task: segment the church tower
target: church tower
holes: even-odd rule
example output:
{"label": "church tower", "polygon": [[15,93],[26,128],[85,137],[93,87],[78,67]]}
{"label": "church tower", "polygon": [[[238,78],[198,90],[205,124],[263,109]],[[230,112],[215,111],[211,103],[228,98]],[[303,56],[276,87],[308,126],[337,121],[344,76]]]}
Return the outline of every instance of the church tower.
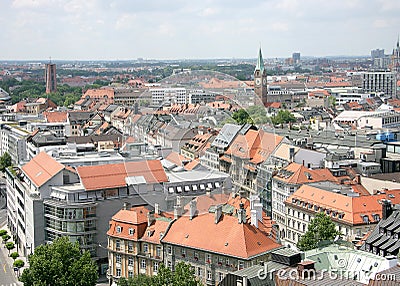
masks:
{"label": "church tower", "polygon": [[265,67],[264,68],[264,63],[260,46],[256,67],[254,73],[254,91],[259,98],[261,99],[264,106],[267,102],[267,75]]}
{"label": "church tower", "polygon": [[391,71],[394,72],[399,73],[400,71],[400,39],[398,38],[396,47],[397,48],[393,49],[391,60]]}

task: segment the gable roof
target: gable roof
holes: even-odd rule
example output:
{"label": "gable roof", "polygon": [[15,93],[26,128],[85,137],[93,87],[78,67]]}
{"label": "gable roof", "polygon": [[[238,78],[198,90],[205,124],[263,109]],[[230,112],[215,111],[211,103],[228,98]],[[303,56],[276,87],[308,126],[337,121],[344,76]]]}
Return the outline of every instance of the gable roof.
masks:
{"label": "gable roof", "polygon": [[[214,213],[207,213],[197,216],[190,220],[189,216],[182,216],[172,224],[168,232],[161,241],[176,245],[184,246],[189,248],[202,250],[245,259],[250,259],[256,256],[264,254],[274,249],[281,247],[281,245],[275,242],[264,233],[252,225],[245,223],[239,224],[237,217],[226,215],[222,215],[218,223],[215,223]],[[212,234],[212,239],[204,239],[206,234]]]}
{"label": "gable roof", "polygon": [[146,161],[129,162],[116,164],[109,164],[93,166],[85,166],[77,167],[76,169],[83,185],[86,190],[90,190],[105,189],[126,186],[127,184],[124,178],[128,177],[143,176],[147,184],[166,182],[169,180],[159,160],[148,160]]}
{"label": "gable roof", "polygon": [[22,170],[26,175],[33,183],[36,187],[40,187],[48,181],[66,167],[55,160],[45,152],[41,152],[34,157],[26,164],[22,168]]}
{"label": "gable roof", "polygon": [[51,123],[60,122],[67,122],[68,113],[63,111],[59,112],[43,112],[44,117],[45,117],[47,122]]}
{"label": "gable roof", "polygon": [[278,174],[274,176],[274,178],[287,183],[292,184],[303,184],[315,182],[325,181],[329,181],[336,182],[337,180],[331,173],[328,169],[310,169],[298,163],[293,162],[278,172]]}

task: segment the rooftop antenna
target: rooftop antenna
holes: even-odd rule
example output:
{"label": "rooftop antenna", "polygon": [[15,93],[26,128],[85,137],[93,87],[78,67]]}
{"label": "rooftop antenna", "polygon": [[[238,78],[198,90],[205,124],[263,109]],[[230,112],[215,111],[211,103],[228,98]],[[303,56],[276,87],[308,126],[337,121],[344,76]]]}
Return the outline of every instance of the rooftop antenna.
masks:
{"label": "rooftop antenna", "polygon": [[49,58],[49,62],[51,65],[51,55]]}

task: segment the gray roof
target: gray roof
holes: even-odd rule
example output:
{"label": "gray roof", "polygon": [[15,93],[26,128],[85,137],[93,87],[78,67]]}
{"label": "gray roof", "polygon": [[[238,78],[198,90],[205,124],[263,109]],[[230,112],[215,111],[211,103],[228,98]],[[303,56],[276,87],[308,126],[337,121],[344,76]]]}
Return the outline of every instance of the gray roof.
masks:
{"label": "gray roof", "polygon": [[230,124],[225,124],[216,137],[212,143],[211,146],[219,148],[225,148],[229,146],[234,139],[241,128],[241,126],[240,125]]}

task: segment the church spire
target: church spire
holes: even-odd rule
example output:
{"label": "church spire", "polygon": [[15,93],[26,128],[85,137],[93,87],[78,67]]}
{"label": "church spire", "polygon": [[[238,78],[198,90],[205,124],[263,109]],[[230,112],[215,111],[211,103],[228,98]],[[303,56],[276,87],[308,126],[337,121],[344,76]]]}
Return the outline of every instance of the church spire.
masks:
{"label": "church spire", "polygon": [[259,50],[257,62],[255,70],[259,70],[262,74],[264,71],[264,63],[261,50],[261,46],[259,49]]}

